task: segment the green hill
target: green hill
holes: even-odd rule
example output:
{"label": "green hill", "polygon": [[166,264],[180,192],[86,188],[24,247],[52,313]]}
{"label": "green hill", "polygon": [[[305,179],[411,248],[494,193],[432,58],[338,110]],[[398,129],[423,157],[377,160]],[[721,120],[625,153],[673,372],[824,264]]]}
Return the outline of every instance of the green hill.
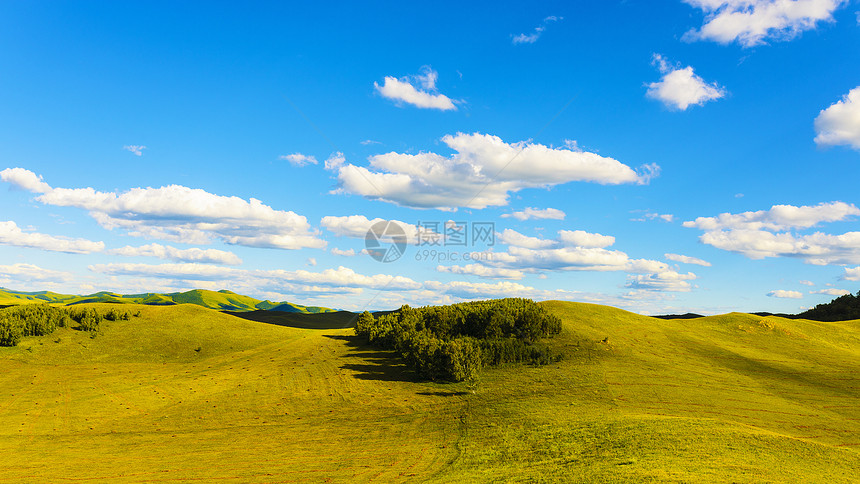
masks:
{"label": "green hill", "polygon": [[308,314],[322,313],[334,311],[328,308],[312,306],[303,306],[286,302],[277,302],[263,301],[247,296],[240,295],[227,290],[215,291],[197,289],[184,292],[162,294],[154,293],[123,295],[107,292],[101,292],[82,296],[66,295],[43,291],[39,292],[23,292],[0,288],[0,305],[7,305],[33,303],[49,303],[71,305],[91,303],[135,304],[158,305],[194,304],[211,309],[221,310],[238,311],[272,310]]}
{"label": "green hill", "polygon": [[[564,321],[561,334],[545,342],[566,356],[559,362],[539,367],[516,365],[485,369],[475,394],[465,385],[421,382],[392,353],[363,346],[351,329],[303,329],[255,322],[190,304],[174,306],[132,305],[127,309],[142,312],[129,321],[105,321],[96,337],[66,327],[44,337],[25,337],[17,347],[0,348],[0,462],[6,482],[59,482],[67,479],[100,482],[182,481],[287,482],[393,482],[406,481],[453,482],[855,482],[860,456],[860,321],[829,323],[736,313],[693,319],[655,319],[604,306],[552,301],[541,304]],[[86,304],[105,312],[114,305]]]}

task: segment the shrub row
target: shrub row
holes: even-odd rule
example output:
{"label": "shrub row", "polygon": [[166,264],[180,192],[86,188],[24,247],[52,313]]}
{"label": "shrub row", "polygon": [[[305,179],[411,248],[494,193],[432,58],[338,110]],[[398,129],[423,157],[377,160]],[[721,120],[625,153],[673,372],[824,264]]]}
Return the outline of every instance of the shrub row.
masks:
{"label": "shrub row", "polygon": [[358,318],[355,332],[376,347],[395,350],[423,377],[433,380],[461,381],[475,378],[482,366],[518,362],[545,364],[558,359],[547,347],[538,343],[539,339],[557,334],[561,331],[561,320],[547,312],[530,299],[509,298],[505,299],[416,308],[403,306],[396,312],[375,317],[366,311]]}

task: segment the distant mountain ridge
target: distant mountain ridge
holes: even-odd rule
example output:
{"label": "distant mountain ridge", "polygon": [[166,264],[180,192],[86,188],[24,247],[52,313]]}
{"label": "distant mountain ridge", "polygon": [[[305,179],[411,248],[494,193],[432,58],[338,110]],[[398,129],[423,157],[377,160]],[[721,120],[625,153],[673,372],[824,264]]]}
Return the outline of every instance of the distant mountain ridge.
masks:
{"label": "distant mountain ridge", "polygon": [[0,305],[36,303],[51,303],[69,305],[85,303],[105,303],[159,305],[193,304],[216,310],[239,312],[262,310],[307,314],[328,313],[336,310],[324,307],[300,305],[288,302],[276,302],[261,300],[238,294],[228,290],[213,291],[201,289],[172,293],[149,293],[125,295],[103,291],[88,295],[66,295],[48,291],[26,292],[0,288]]}

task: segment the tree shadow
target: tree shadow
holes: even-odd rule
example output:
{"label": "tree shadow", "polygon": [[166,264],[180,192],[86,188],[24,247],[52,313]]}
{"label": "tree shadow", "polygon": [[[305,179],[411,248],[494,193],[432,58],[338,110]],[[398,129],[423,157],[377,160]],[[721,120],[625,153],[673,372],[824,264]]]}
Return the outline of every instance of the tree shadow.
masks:
{"label": "tree shadow", "polygon": [[461,391],[429,391],[425,392],[418,392],[417,395],[434,396],[448,397],[457,396],[464,396],[469,394],[469,392]]}
{"label": "tree shadow", "polygon": [[253,311],[221,311],[223,312],[247,320],[275,325],[306,329],[346,329],[354,326],[359,314],[346,311],[341,311],[310,314],[263,310]]}
{"label": "tree shadow", "polygon": [[420,381],[418,375],[406,365],[403,361],[394,351],[380,350],[372,347],[361,340],[358,336],[338,335],[323,335],[323,337],[335,340],[343,341],[350,350],[345,357],[360,360],[343,364],[340,368],[356,372],[355,378],[364,380],[414,382]]}

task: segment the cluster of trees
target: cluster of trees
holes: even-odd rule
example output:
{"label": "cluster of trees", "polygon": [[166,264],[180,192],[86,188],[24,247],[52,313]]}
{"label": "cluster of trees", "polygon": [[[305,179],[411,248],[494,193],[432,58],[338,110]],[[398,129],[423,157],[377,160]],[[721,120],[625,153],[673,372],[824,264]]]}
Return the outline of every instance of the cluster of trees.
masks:
{"label": "cluster of trees", "polygon": [[60,327],[70,327],[72,322],[77,323],[79,330],[95,333],[99,328],[100,323],[105,319],[111,321],[130,320],[130,313],[112,309],[102,316],[95,308],[86,308],[78,310],[54,307],[47,304],[26,304],[0,309],[0,346],[16,346],[24,336],[41,336],[50,334]]}
{"label": "cluster of trees", "polygon": [[834,299],[830,303],[820,304],[811,309],[797,315],[798,318],[809,319],[819,321],[840,321],[860,319],[860,290],[856,295],[847,294]]}
{"label": "cluster of trees", "polygon": [[70,326],[71,317],[67,310],[53,307],[46,304],[27,304],[29,305],[13,306],[0,310],[0,346],[16,346],[23,336],[40,336],[53,333],[57,327]]}
{"label": "cluster of trees", "polygon": [[539,339],[557,334],[561,331],[561,319],[550,314],[530,299],[510,298],[497,300],[463,303],[446,306],[433,306],[414,308],[405,305],[395,312],[375,317],[366,311],[359,317],[354,332],[376,347],[395,350],[423,377],[432,380],[462,381],[475,379],[482,366],[519,362],[543,364],[558,360],[559,356],[552,353],[546,346],[539,343]]}

